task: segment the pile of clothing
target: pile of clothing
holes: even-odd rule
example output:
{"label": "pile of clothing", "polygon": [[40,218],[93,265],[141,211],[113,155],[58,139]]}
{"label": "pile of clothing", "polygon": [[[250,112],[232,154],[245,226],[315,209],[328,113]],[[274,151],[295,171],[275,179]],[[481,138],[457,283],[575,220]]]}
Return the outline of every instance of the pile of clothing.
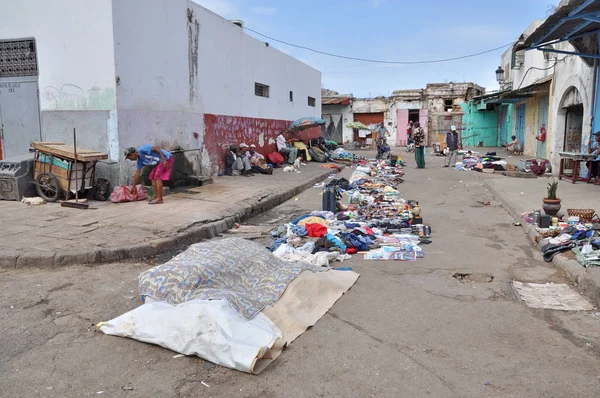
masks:
{"label": "pile of clothing", "polygon": [[483,172],[484,169],[490,169],[496,171],[506,171],[507,169],[508,163],[500,157],[497,156],[495,152],[489,152],[482,156],[475,154],[470,151],[465,152],[461,152],[463,155],[463,160],[456,163],[455,168],[460,171],[470,170],[479,172]]}
{"label": "pile of clothing", "polygon": [[347,151],[342,148],[339,148],[331,152],[331,159],[334,161],[349,161],[354,162],[355,160],[359,161],[361,158],[353,153]]}
{"label": "pile of clothing", "polygon": [[352,254],[362,253],[367,260],[393,260],[414,261],[424,255],[419,243],[430,243],[430,228],[423,225],[418,202],[402,199],[397,186],[403,182],[402,177],[404,173],[401,165],[391,165],[389,161],[361,162],[349,179],[335,179],[326,184],[348,199],[349,205],[338,205],[341,210],[336,213],[320,211],[315,211],[297,218],[273,231],[271,249],[275,256],[288,261],[304,261],[316,266],[329,266],[330,262],[348,260]]}

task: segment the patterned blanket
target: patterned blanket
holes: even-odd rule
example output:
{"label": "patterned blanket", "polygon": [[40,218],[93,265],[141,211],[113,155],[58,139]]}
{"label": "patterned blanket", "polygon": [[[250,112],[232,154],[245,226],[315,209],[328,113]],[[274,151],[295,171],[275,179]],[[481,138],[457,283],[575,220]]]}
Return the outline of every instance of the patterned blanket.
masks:
{"label": "patterned blanket", "polygon": [[317,272],[326,269],[303,262],[287,262],[279,259],[259,244],[239,238],[231,238],[195,244],[168,262],[145,271],[140,276],[138,290],[143,299],[149,297],[172,304],[176,304],[195,299],[212,300],[227,300],[232,308],[244,318],[251,319],[268,305],[273,305],[280,297],[292,281],[302,272],[306,270]]}

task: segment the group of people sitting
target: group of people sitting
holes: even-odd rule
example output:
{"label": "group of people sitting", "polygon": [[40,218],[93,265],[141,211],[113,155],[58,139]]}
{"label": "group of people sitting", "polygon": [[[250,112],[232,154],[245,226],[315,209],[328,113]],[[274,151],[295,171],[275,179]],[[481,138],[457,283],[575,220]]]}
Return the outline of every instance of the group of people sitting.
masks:
{"label": "group of people sitting", "polygon": [[265,174],[273,174],[273,166],[277,167],[286,162],[291,165],[293,165],[298,162],[313,160],[320,162],[324,162],[329,161],[331,155],[329,151],[334,150],[323,137],[319,137],[310,141],[309,145],[295,137],[291,132],[285,130],[280,132],[276,140],[277,152],[269,154],[266,157],[256,151],[256,145],[248,145],[244,143],[237,145],[231,145],[225,159],[225,174],[229,176],[235,175],[252,176],[256,173]]}
{"label": "group of people sitting", "polygon": [[239,146],[231,145],[227,154],[225,165],[226,165],[225,174],[229,176],[238,175],[249,177],[253,176],[257,173],[264,174],[273,174],[273,168],[268,165],[264,156],[256,151],[256,145],[249,145],[242,143]]}

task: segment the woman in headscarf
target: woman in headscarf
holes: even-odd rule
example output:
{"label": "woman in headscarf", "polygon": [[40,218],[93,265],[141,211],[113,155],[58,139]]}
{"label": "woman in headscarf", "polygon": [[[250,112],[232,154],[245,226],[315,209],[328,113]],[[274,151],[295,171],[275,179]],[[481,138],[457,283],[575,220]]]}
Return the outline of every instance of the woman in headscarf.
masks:
{"label": "woman in headscarf", "polygon": [[413,138],[415,149],[415,157],[417,168],[421,169],[425,168],[425,135],[424,131],[419,122],[414,122],[414,129]]}

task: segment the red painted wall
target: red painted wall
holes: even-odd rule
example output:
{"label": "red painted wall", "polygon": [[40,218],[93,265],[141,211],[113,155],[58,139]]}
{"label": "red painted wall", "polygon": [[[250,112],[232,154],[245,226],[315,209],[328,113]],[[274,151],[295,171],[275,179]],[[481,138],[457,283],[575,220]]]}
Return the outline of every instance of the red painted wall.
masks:
{"label": "red painted wall", "polygon": [[[224,163],[225,157],[230,145],[238,145],[243,142],[249,145],[253,144],[257,146],[257,151],[265,156],[269,153],[276,151],[276,146],[275,141],[278,134],[283,130],[288,128],[292,121],[272,119],[265,119],[231,116],[208,114],[204,114],[204,143],[209,155],[211,163],[211,168],[214,173],[224,170]],[[305,142],[309,139],[316,138],[321,135],[321,127],[298,132],[297,137]],[[259,137],[263,133],[262,143],[264,144],[260,146]]]}

